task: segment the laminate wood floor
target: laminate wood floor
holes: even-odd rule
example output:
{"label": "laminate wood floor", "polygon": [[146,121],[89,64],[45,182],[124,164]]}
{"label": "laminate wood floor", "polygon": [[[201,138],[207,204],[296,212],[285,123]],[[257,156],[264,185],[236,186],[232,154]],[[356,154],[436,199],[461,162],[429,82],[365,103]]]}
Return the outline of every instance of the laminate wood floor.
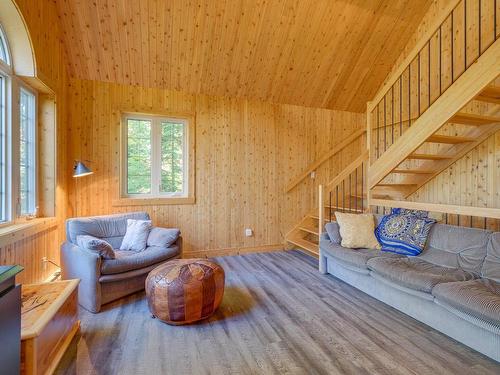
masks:
{"label": "laminate wood floor", "polygon": [[103,312],[96,315],[80,310],[82,325],[81,334],[75,338],[58,367],[56,374],[176,374],[440,374],[500,374],[499,364],[333,277],[319,274],[317,270],[317,260],[297,251],[291,251],[216,258],[226,271],[226,289],[222,305],[215,316],[206,321],[191,326],[170,326],[150,317],[144,293],[138,293],[106,306]]}

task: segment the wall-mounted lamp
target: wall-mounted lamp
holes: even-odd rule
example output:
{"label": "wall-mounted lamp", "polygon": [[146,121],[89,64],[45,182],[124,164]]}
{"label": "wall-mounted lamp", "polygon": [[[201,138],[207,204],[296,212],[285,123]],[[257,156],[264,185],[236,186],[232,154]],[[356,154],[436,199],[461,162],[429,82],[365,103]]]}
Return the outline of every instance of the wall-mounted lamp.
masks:
{"label": "wall-mounted lamp", "polygon": [[75,161],[75,163],[73,177],[82,177],[88,175],[93,174],[93,173],[83,162],[79,161]]}

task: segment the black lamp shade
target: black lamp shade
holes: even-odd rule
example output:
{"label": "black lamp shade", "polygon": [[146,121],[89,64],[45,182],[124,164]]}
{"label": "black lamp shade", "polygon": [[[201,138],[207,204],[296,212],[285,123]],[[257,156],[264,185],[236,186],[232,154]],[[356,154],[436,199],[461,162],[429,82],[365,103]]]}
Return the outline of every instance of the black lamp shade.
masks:
{"label": "black lamp shade", "polygon": [[74,168],[74,172],[73,177],[80,177],[92,174],[93,173],[85,164],[81,162],[77,162]]}

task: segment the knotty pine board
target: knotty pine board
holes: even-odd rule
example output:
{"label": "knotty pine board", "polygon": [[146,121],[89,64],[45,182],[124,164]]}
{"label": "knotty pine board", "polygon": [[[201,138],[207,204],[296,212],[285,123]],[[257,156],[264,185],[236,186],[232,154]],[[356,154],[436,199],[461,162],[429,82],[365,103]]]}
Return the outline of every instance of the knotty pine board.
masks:
{"label": "knotty pine board", "polygon": [[[365,118],[363,114],[267,103],[233,98],[186,94],[182,92],[81,80],[72,80],[69,90],[70,143],[68,158],[89,159],[94,175],[72,181],[70,201],[74,215],[82,216],[139,210],[149,211],[156,225],[179,227],[183,234],[186,253],[193,252],[259,247],[283,243],[283,235],[316,205],[317,185],[328,181],[360,154],[365,141],[361,138],[320,167],[315,180],[306,179],[287,195],[283,189],[289,181],[346,136],[364,127]],[[119,140],[120,114],[122,110],[130,111],[184,113],[196,115],[196,205],[125,206],[113,206],[112,202],[119,196]],[[254,230],[254,237],[244,237],[244,230],[247,226]]]}

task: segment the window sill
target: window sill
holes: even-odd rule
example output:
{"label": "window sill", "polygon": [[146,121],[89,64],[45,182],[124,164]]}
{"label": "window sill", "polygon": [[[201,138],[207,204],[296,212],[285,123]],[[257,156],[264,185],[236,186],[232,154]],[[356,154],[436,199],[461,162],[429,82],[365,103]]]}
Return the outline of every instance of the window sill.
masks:
{"label": "window sill", "polygon": [[54,217],[47,217],[45,218],[39,218],[28,220],[23,221],[0,227],[0,248],[22,240],[30,237],[38,233],[54,227],[57,225],[57,219]]}
{"label": "window sill", "polygon": [[177,197],[175,198],[149,198],[145,199],[141,198],[122,198],[112,201],[112,206],[147,206],[170,205],[182,205],[195,204],[195,197]]}

